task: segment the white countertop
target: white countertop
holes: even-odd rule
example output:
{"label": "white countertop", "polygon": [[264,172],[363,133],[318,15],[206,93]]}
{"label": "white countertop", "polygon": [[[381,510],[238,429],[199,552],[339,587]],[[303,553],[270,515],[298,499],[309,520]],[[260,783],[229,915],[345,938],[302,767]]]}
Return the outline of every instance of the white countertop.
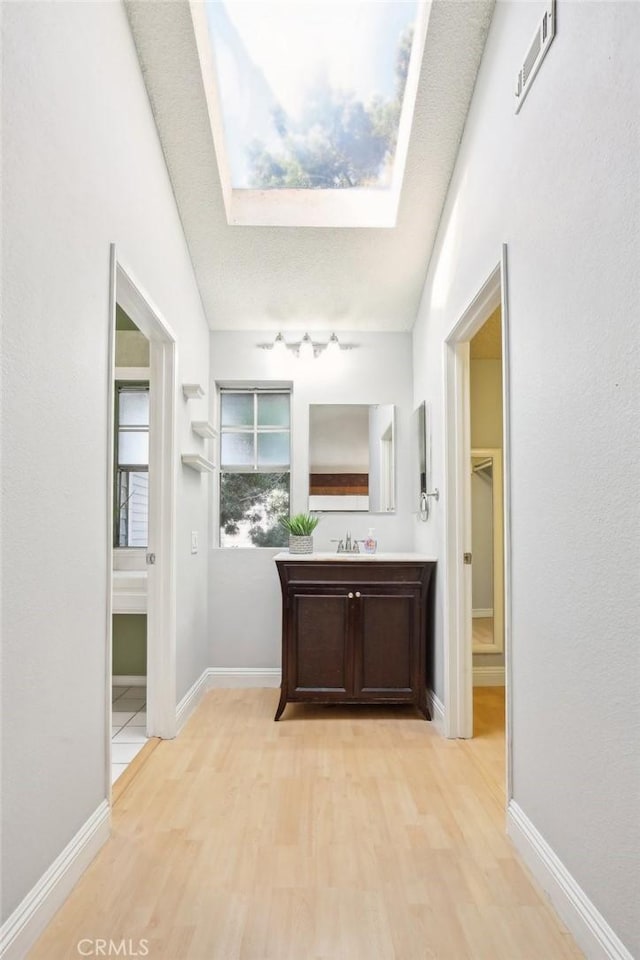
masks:
{"label": "white countertop", "polygon": [[324,552],[316,552],[309,554],[293,554],[288,551],[283,551],[275,555],[274,560],[289,560],[307,562],[346,561],[357,561],[374,562],[378,561],[405,562],[437,562],[435,558],[423,554],[411,552],[401,552],[393,553],[377,552],[373,555],[362,552],[357,554],[350,553]]}

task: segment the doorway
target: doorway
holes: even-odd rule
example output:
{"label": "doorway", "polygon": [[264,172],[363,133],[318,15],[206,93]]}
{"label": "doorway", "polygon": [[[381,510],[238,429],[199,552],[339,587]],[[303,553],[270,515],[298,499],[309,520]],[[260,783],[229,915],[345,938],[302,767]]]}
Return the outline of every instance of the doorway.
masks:
{"label": "doorway", "polygon": [[[446,596],[444,641],[445,693],[445,732],[448,737],[470,738],[473,734],[474,660],[477,680],[483,657],[491,654],[491,667],[484,666],[485,676],[492,671],[495,679],[503,674],[506,698],[507,788],[510,797],[510,749],[511,715],[509,674],[510,628],[510,491],[509,478],[510,456],[509,429],[509,325],[507,295],[506,245],[498,262],[476,296],[449,332],[444,345],[446,439],[445,462],[446,508],[445,561]],[[473,445],[471,411],[472,341],[492,316],[500,317],[501,444],[494,442]],[[492,511],[498,522],[492,525],[492,569],[490,598],[476,607],[477,619],[491,620],[491,634],[485,653],[474,653],[473,642],[473,536],[472,479],[476,468],[484,469],[484,496],[490,488]],[[495,587],[503,589],[503,599],[496,595]],[[495,498],[501,492],[502,508]],[[499,576],[498,563],[502,566],[503,577]]]}
{"label": "doorway", "polygon": [[[176,730],[175,625],[175,439],[176,339],[146,293],[123,265],[112,244],[111,255],[109,418],[108,431],[108,546],[107,701],[107,785],[112,781],[112,758],[111,754],[114,638],[113,611],[133,614],[128,625],[131,634],[131,622],[146,612],[146,650],[143,654],[146,710],[136,710],[138,727],[146,723],[146,737],[174,738]],[[116,330],[124,315],[138,335],[136,349],[147,350],[147,364],[130,365],[125,373],[116,363]],[[114,591],[123,585],[113,576],[116,547],[132,548],[128,562],[117,562],[124,567],[125,610],[119,595],[114,604]],[[143,673],[139,664],[135,674],[124,677],[129,702],[138,704],[141,692],[134,681]],[[127,413],[116,422],[117,410],[125,408]],[[124,451],[136,447],[135,456]]]}

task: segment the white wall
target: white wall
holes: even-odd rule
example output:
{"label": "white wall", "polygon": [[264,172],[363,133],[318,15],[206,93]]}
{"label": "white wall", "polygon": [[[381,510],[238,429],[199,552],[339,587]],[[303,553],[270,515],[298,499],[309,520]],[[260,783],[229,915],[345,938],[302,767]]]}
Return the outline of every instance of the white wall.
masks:
{"label": "white wall", "polygon": [[312,406],[309,413],[309,472],[314,473],[358,473],[369,474],[369,407],[365,405],[324,404]]}
{"label": "white wall", "polygon": [[[520,115],[513,114],[516,71],[543,10],[540,3],[498,3],[428,274],[414,340],[415,401],[426,398],[434,407],[434,485],[443,488],[443,339],[498,262],[501,242],[508,241],[511,354],[513,581],[513,787],[515,799],[635,957],[640,955],[640,860],[631,852],[640,849],[640,747],[639,545],[639,287],[640,79],[637,68],[640,9],[638,3],[558,3],[558,33]],[[415,547],[442,556],[445,503],[440,501],[429,524],[415,524]],[[442,577],[438,582],[436,692],[443,694],[442,629]]]}
{"label": "white wall", "polygon": [[[178,336],[179,380],[208,382],[208,332],[122,3],[36,3],[3,4],[3,223],[4,233],[2,362],[3,738],[3,917],[9,915],[107,794],[105,763],[107,556],[107,433],[109,286],[109,245],[111,240]],[[190,529],[207,530],[207,487],[195,473],[181,472],[178,479],[177,692],[180,697],[208,663],[206,551],[190,556]],[[187,404],[178,396],[178,447],[196,446],[189,430]]]}
{"label": "white wall", "polygon": [[495,448],[502,449],[503,443],[502,416],[502,387],[501,360],[474,358],[470,362],[470,428],[472,448]]}
{"label": "white wall", "polygon": [[[323,355],[305,366],[290,355],[279,361],[272,352],[256,349],[256,344],[265,340],[264,334],[214,332],[211,336],[211,381],[292,381],[292,512],[307,512],[309,457],[309,405],[313,403],[396,403],[397,423],[397,513],[389,515],[336,513],[324,515],[314,534],[315,550],[336,550],[330,539],[344,536],[347,529],[357,538],[365,537],[370,526],[375,528],[379,551],[400,551],[411,548],[412,537],[409,441],[412,404],[411,334],[344,334],[344,339],[360,344],[357,349],[341,352],[335,360]],[[281,612],[279,583],[271,549],[213,549],[210,559],[211,662],[214,666],[279,667],[281,659]]]}

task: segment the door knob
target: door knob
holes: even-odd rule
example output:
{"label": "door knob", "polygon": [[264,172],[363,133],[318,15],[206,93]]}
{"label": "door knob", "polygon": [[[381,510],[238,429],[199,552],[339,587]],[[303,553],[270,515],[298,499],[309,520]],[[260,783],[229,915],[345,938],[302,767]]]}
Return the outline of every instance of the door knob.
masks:
{"label": "door knob", "polygon": [[356,598],[360,598],[361,594],[360,592],[356,592],[355,594]]}
{"label": "door knob", "polygon": [[348,594],[348,598],[353,599],[354,595],[353,592],[349,592]]}

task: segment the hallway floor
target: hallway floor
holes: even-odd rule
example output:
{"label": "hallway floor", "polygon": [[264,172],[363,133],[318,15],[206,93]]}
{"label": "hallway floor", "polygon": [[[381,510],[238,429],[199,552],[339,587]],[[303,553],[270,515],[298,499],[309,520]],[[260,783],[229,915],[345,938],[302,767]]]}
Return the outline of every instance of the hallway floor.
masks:
{"label": "hallway floor", "polygon": [[474,693],[477,738],[469,741],[446,741],[410,708],[289,705],[280,723],[272,722],[279,692],[271,689],[219,690],[209,692],[177,739],[159,743],[113,808],[113,834],[29,955],[30,960],[75,959],[81,938],[124,939],[154,960],[577,960],[583,956],[522,865],[504,831],[504,702],[500,688],[478,688]]}
{"label": "hallway floor", "polygon": [[112,747],[111,782],[114,783],[144,746],[147,741],[146,728],[146,686],[112,686]]}

